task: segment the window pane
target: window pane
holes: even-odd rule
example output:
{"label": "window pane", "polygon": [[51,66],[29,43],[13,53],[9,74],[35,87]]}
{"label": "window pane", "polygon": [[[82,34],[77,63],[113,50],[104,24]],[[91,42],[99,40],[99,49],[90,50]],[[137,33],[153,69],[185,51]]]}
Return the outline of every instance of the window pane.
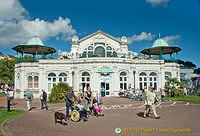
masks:
{"label": "window pane", "polygon": [[120,77],[120,81],[122,81],[122,77]]}
{"label": "window pane", "polygon": [[141,82],[142,80],[141,76],[140,78],[139,78]]}
{"label": "window pane", "polygon": [[152,77],[150,77],[150,81],[152,81]]}
{"label": "window pane", "polygon": [[60,73],[59,76],[67,76],[67,74],[65,73]]}
{"label": "window pane", "polygon": [[107,57],[110,57],[112,54],[112,52],[107,52]]}
{"label": "window pane", "polygon": [[125,82],[124,84],[124,90],[128,89],[127,88],[127,84]]}
{"label": "window pane", "polygon": [[154,87],[157,91],[157,83],[154,83]]}
{"label": "window pane", "polygon": [[29,83],[31,80],[32,82],[32,77],[30,75],[28,78]]}
{"label": "window pane", "polygon": [[109,90],[109,83],[106,83],[106,90]]}
{"label": "window pane", "polygon": [[140,83],[140,90],[144,89],[142,87],[142,83]]}
{"label": "window pane", "polygon": [[150,86],[152,86],[152,82],[150,82]]}
{"label": "window pane", "polygon": [[120,75],[121,76],[126,76],[126,73],[125,72],[121,72]]}
{"label": "window pane", "polygon": [[64,82],[68,81],[67,80],[67,78],[64,78]]}
{"label": "window pane", "polygon": [[120,83],[120,89],[123,89],[123,83]]}
{"label": "window pane", "polygon": [[29,82],[28,84],[28,88],[32,88],[32,82]]}
{"label": "window pane", "polygon": [[88,53],[88,57],[93,57],[93,52],[89,51]]}
{"label": "window pane", "polygon": [[51,81],[51,78],[48,78],[48,81]]}
{"label": "window pane", "polygon": [[147,81],[147,79],[148,78],[144,77],[144,81]]}
{"label": "window pane", "polygon": [[87,81],[90,81],[90,77],[87,77]]}
{"label": "window pane", "polygon": [[82,81],[85,81],[85,79],[86,78],[82,77]]}
{"label": "window pane", "polygon": [[145,81],[144,86],[145,87],[147,87],[147,83]]}
{"label": "window pane", "polygon": [[35,82],[34,84],[34,88],[38,88],[38,82]]}
{"label": "window pane", "polygon": [[53,82],[56,82],[56,78],[53,78]]}
{"label": "window pane", "polygon": [[155,82],[157,80],[155,76],[154,79]]}
{"label": "window pane", "polygon": [[35,76],[34,79],[34,81],[38,81],[38,76]]}
{"label": "window pane", "polygon": [[59,82],[62,82],[62,78],[59,78]]}
{"label": "window pane", "polygon": [[127,79],[128,78],[124,77],[124,81],[127,81]]}

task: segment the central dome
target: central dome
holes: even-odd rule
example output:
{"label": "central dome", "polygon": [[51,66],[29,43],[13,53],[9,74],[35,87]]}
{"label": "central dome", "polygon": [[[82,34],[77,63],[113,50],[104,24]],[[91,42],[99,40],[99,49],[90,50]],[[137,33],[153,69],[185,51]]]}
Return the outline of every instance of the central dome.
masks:
{"label": "central dome", "polygon": [[35,36],[34,37],[30,39],[27,43],[27,45],[39,45],[44,46],[43,42],[41,41],[39,37]]}
{"label": "central dome", "polygon": [[152,48],[161,47],[168,47],[169,46],[167,42],[164,40],[160,38],[156,40],[153,44]]}

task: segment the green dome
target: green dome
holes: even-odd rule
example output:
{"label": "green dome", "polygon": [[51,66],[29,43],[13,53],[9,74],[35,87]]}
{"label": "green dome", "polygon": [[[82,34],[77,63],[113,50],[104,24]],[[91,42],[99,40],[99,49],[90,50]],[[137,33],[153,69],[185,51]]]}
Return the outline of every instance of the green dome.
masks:
{"label": "green dome", "polygon": [[168,43],[164,40],[160,38],[156,40],[153,44],[152,48],[161,47],[169,47]]}
{"label": "green dome", "polygon": [[44,46],[43,42],[41,41],[39,37],[35,36],[34,37],[30,39],[27,43],[27,45],[39,45]]}

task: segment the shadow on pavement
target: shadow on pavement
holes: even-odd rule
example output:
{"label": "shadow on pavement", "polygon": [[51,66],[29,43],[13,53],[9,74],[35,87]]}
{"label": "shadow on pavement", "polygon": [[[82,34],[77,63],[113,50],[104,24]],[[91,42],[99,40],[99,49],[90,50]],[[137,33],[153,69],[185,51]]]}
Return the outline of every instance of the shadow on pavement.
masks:
{"label": "shadow on pavement", "polygon": [[55,123],[58,123],[64,126],[67,125],[69,125],[65,122],[58,121]]}
{"label": "shadow on pavement", "polygon": [[138,116],[143,118],[144,112],[140,112],[136,114],[138,115]]}

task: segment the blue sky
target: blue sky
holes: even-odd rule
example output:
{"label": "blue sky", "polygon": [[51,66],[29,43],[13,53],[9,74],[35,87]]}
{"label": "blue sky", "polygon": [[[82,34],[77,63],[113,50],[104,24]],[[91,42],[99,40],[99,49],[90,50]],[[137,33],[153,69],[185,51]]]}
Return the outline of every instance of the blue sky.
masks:
{"label": "blue sky", "polygon": [[171,45],[178,45],[182,50],[179,54],[179,58],[185,61],[191,61],[200,67],[200,57],[199,53],[200,47],[200,0],[100,0],[102,1],[94,0],[18,0],[0,0],[1,3],[0,8],[0,40],[1,52],[14,55],[16,54],[11,48],[18,44],[27,42],[35,33],[40,36],[45,44],[53,47],[57,50],[61,49],[63,51],[70,51],[70,39],[72,35],[76,34],[80,39],[96,31],[101,30],[115,37],[120,37],[125,36],[129,38],[129,50],[139,52],[145,48],[149,48],[158,37],[158,33]]}

